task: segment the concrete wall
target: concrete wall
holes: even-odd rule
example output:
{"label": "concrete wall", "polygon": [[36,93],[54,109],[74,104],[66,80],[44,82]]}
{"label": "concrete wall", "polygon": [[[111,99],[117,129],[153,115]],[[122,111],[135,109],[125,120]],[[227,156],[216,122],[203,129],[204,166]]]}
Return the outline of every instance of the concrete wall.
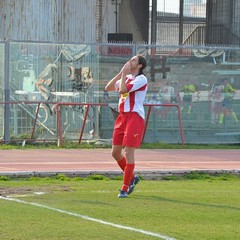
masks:
{"label": "concrete wall", "polygon": [[108,33],[133,33],[134,37],[134,41],[147,41],[148,25],[148,10],[149,0],[143,0],[134,1],[124,0],[117,0],[117,6],[115,0],[50,0],[20,0],[13,0],[9,1],[0,1],[0,20],[2,24],[0,26],[0,40],[4,41],[9,39],[12,40],[62,42],[82,43],[101,42],[107,42],[107,37]]}
{"label": "concrete wall", "polygon": [[95,34],[96,28],[95,24],[96,14],[96,0],[83,1],[83,0],[27,0],[13,0],[9,1],[0,1],[0,19],[1,23],[0,30],[0,40],[8,40],[6,39],[17,40],[43,41],[64,42],[95,42]]}

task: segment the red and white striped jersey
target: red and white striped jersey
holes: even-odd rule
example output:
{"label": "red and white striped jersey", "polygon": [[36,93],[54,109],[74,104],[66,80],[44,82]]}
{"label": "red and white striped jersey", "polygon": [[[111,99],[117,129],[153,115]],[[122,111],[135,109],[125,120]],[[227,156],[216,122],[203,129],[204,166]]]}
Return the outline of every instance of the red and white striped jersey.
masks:
{"label": "red and white striped jersey", "polygon": [[[118,106],[120,114],[122,112],[137,112],[144,120],[145,118],[145,114],[143,105],[147,90],[147,78],[143,74],[136,76],[136,77],[131,74],[130,74],[126,76],[126,86],[128,90],[128,92],[120,95],[119,104]],[[115,89],[118,91],[119,90],[120,80],[118,80],[115,85]]]}

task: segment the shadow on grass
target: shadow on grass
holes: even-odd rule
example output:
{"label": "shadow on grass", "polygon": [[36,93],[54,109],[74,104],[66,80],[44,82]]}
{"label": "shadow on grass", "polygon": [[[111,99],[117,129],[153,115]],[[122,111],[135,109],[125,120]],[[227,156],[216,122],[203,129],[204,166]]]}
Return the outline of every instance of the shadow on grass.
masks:
{"label": "shadow on grass", "polygon": [[76,201],[76,202],[84,204],[94,205],[105,206],[118,206],[115,204],[110,204],[105,202],[93,201],[87,201],[80,200]]}
{"label": "shadow on grass", "polygon": [[180,200],[166,198],[154,196],[146,196],[138,195],[134,197],[137,198],[147,200],[151,200],[163,202],[170,202],[175,203],[188,205],[195,206],[208,207],[213,208],[224,209],[235,210],[240,211],[240,209],[239,207],[235,207],[224,205],[211,204],[201,203],[196,203],[184,201],[180,201]]}

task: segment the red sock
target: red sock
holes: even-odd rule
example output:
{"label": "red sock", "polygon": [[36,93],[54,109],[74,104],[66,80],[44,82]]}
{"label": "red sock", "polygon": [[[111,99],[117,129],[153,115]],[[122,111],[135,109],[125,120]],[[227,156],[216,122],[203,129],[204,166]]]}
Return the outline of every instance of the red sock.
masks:
{"label": "red sock", "polygon": [[127,192],[131,181],[132,181],[134,175],[133,173],[135,165],[136,164],[126,164],[125,171],[124,169],[123,183],[122,190],[126,191]]}
{"label": "red sock", "polygon": [[123,156],[122,160],[118,161],[117,162],[120,168],[124,171],[124,170],[126,166],[126,158],[124,157]]}

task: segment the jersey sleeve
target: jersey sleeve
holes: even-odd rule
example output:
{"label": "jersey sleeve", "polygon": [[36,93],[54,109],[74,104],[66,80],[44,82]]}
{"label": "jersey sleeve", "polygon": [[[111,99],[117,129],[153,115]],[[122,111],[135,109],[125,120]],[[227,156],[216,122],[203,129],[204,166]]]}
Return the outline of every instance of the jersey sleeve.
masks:
{"label": "jersey sleeve", "polygon": [[147,85],[147,79],[144,75],[140,75],[138,76],[132,81],[126,83],[126,86],[128,90],[128,92],[133,92],[138,90],[145,89]]}

